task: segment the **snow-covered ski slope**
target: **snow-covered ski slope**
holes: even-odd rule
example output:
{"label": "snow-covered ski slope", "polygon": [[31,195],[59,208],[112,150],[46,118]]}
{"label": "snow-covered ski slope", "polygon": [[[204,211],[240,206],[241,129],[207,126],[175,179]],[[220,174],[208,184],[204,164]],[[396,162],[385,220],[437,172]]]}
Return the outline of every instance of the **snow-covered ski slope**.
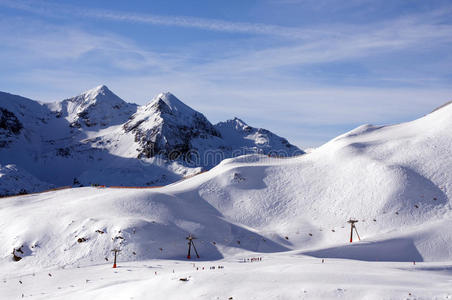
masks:
{"label": "snow-covered ski slope", "polygon": [[251,262],[250,256],[237,256],[214,262],[200,261],[191,261],[157,260],[130,262],[119,261],[118,268],[113,270],[110,263],[79,268],[43,270],[35,272],[3,274],[0,289],[1,299],[54,299],[73,300],[148,299],[241,299],[251,300],[272,299],[395,299],[451,299],[452,293],[450,278],[452,267],[450,263],[432,263],[382,262],[370,262],[336,259],[325,259],[323,264],[321,259],[297,255],[292,253],[261,255],[262,261]]}
{"label": "snow-covered ski slope", "polygon": [[[294,250],[298,253],[325,258],[345,258],[369,261],[452,261],[452,216],[450,202],[452,186],[452,105],[448,105],[415,121],[391,126],[362,126],[333,140],[308,154],[294,158],[272,158],[262,155],[249,155],[225,160],[210,171],[161,188],[151,189],[96,188],[88,187],[6,198],[0,201],[0,264],[5,273],[20,269],[38,270],[50,267],[73,267],[104,263],[114,247],[120,247],[122,261],[153,259],[184,259],[187,250],[185,237],[190,233],[197,237],[196,246],[203,260],[222,259],[244,251],[269,253]],[[350,228],[346,221],[355,217],[362,241],[348,244]],[[23,253],[19,262],[13,262],[11,252],[20,247]]]}

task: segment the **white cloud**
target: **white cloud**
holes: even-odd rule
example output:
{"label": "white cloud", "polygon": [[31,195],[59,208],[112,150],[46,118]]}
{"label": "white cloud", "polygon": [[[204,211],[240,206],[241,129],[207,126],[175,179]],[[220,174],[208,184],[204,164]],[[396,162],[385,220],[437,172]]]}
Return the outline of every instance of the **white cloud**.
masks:
{"label": "white cloud", "polygon": [[[56,100],[75,95],[96,85],[104,83],[126,100],[143,104],[161,91],[171,91],[194,108],[204,112],[211,121],[218,121],[238,115],[253,125],[268,127],[304,146],[317,145],[338,133],[334,130],[318,129],[325,126],[341,128],[367,123],[385,123],[414,118],[451,99],[452,89],[442,86],[431,86],[429,82],[436,82],[435,74],[388,74],[383,72],[376,80],[403,83],[399,88],[382,88],[316,82],[316,76],[288,74],[283,68],[306,68],[313,65],[361,60],[393,53],[424,52],[452,43],[452,27],[442,21],[446,13],[440,12],[408,16],[394,20],[363,25],[358,27],[345,24],[335,24],[332,28],[309,30],[260,24],[240,23],[195,18],[121,14],[115,12],[76,10],[63,5],[52,7],[37,3],[39,14],[74,14],[88,18],[101,18],[113,21],[135,22],[221,31],[249,33],[289,38],[282,43],[260,43],[264,37],[256,37],[254,48],[224,43],[199,45],[200,54],[195,47],[176,48],[168,52],[151,51],[130,38],[96,30],[90,31],[72,25],[56,26],[39,21],[14,19],[7,16],[0,21],[0,62],[7,63],[18,69],[11,72],[0,72],[0,89],[43,100]],[[0,3],[26,10],[35,9],[35,4],[10,2],[1,0]],[[451,67],[448,63],[435,62],[434,70]],[[207,53],[204,61],[194,63],[193,58]],[[303,126],[310,127],[311,133],[302,130]],[[222,55],[216,55],[217,48]]]}

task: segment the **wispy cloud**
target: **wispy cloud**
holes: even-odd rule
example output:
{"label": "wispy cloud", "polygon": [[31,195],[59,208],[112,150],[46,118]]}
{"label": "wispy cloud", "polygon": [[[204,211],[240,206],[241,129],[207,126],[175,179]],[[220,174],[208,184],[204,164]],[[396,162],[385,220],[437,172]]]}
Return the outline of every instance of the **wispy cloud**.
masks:
{"label": "wispy cloud", "polygon": [[128,38],[107,32],[88,32],[77,27],[48,25],[40,21],[8,18],[2,18],[0,22],[0,42],[3,46],[0,55],[3,61],[19,65],[32,67],[36,64],[41,65],[45,64],[49,66],[60,65],[64,62],[68,64],[79,62],[85,64],[92,59],[92,70],[101,67],[117,67],[118,69],[131,71],[144,68],[153,68],[160,71],[169,71],[168,67],[175,65],[179,62],[179,58],[176,54],[170,58],[162,54],[144,49]]}
{"label": "wispy cloud", "polygon": [[[292,42],[285,46],[278,45],[250,51],[242,51],[237,55],[225,59],[218,57],[209,64],[200,67],[204,72],[233,70],[243,73],[287,66],[324,63],[368,56],[411,48],[418,46],[423,48],[452,42],[452,25],[442,22],[452,10],[452,6],[444,9],[421,14],[411,15],[384,22],[357,25],[341,24],[331,24],[327,27],[305,28],[288,27],[272,25],[237,22],[229,22],[220,20],[179,16],[164,16],[144,14],[137,14],[91,9],[85,9],[61,4],[42,2],[19,2],[8,0],[0,0],[0,5],[6,6],[38,14],[50,15],[55,17],[62,18],[68,15],[89,18],[96,18],[111,21],[141,23],[155,25],[174,26],[226,32],[247,33],[288,37]],[[162,58],[152,53],[134,46],[132,41],[120,42],[121,38],[104,34],[89,42],[81,43],[82,47],[47,52],[51,55],[68,55],[85,53],[94,49],[124,52],[133,48],[136,55],[142,59],[125,58],[121,63],[124,67],[133,69],[139,66],[143,66],[143,59],[156,62]],[[83,37],[75,37],[77,32],[69,30],[68,39],[72,37],[79,42]],[[40,38],[42,46],[55,40],[50,38]],[[61,45],[47,45],[55,49],[61,48]],[[57,43],[68,46],[74,43]],[[15,37],[9,40],[22,41]]]}
{"label": "wispy cloud", "polygon": [[321,36],[308,42],[296,43],[289,46],[278,46],[254,51],[230,58],[215,61],[209,66],[203,66],[203,69],[213,70],[230,73],[239,70],[243,72],[254,72],[288,66],[310,65],[364,58],[378,55],[404,51],[421,53],[433,48],[452,44],[452,25],[441,23],[440,19],[432,19],[422,15],[417,17],[412,16],[365,26],[357,29],[352,29],[348,26],[339,26],[335,29],[343,33],[338,37],[329,37]]}
{"label": "wispy cloud", "polygon": [[0,0],[0,5],[33,13],[61,18],[67,15],[90,18],[94,18],[111,21],[139,23],[155,25],[172,26],[213,31],[238,33],[279,36],[294,39],[310,38],[321,33],[326,34],[318,30],[306,29],[258,23],[236,22],[230,22],[216,19],[198,18],[187,16],[167,16],[148,14],[142,14],[118,12],[106,10],[88,9],[84,9],[72,6],[53,3],[51,4],[44,2],[21,2],[6,0]]}
{"label": "wispy cloud", "polygon": [[[387,123],[414,118],[449,99],[452,91],[447,84],[441,84],[450,72],[450,59],[433,59],[437,49],[450,48],[452,41],[452,26],[447,21],[448,9],[408,15],[384,21],[371,22],[357,26],[353,24],[335,24],[327,28],[321,25],[310,29],[187,17],[134,14],[110,11],[81,9],[70,6],[45,2],[16,2],[0,0],[0,5],[54,18],[64,18],[71,16],[109,21],[192,28],[212,31],[253,34],[253,41],[245,45],[227,41],[211,43],[207,41],[196,47],[167,47],[162,51],[150,48],[131,38],[96,28],[89,30],[76,22],[56,25],[44,22],[42,18],[21,20],[4,15],[0,20],[0,64],[10,66],[13,72],[0,72],[0,89],[46,100],[55,100],[73,95],[98,84],[105,83],[126,100],[143,104],[160,91],[171,91],[197,109],[202,110],[212,121],[219,121],[237,115],[257,126],[267,126],[303,145],[317,145],[347,128],[368,122]],[[327,83],[319,79],[315,72],[330,64],[351,62],[364,68],[373,63],[367,79],[372,85],[365,85],[359,73],[342,87],[337,78]],[[406,70],[389,61],[411,56],[424,58]],[[302,127],[309,128],[317,134],[309,136]]]}

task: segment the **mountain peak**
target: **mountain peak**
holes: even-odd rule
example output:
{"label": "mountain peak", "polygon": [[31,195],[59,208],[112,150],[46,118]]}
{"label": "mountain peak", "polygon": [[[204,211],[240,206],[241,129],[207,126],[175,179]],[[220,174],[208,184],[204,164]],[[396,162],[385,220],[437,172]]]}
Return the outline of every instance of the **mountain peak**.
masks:
{"label": "mountain peak", "polygon": [[73,106],[77,108],[78,112],[94,105],[98,106],[102,106],[118,108],[126,105],[127,103],[122,99],[115,94],[105,85],[100,85],[96,87],[84,92],[81,94],[72,98],[64,100],[65,101],[73,102]]}
{"label": "mountain peak", "polygon": [[100,85],[90,90],[94,90],[98,92],[99,93],[107,92],[111,92],[107,86],[103,84],[101,85]]}
{"label": "mountain peak", "polygon": [[136,105],[127,103],[111,91],[104,85],[100,85],[75,97],[64,100],[59,104],[60,107],[58,115],[67,117],[71,124],[70,126],[79,128],[84,124],[89,127],[97,125],[105,126],[115,124],[124,123],[136,110]]}
{"label": "mountain peak", "polygon": [[230,119],[226,121],[218,123],[216,126],[218,127],[229,128],[233,128],[237,130],[249,130],[251,127],[246,123],[244,121],[237,117],[232,118],[234,119]]}
{"label": "mountain peak", "polygon": [[87,91],[81,94],[85,100],[93,100],[101,97],[105,99],[108,98],[119,98],[111,91],[110,91],[106,85],[100,85]]}
{"label": "mountain peak", "polygon": [[150,106],[153,107],[157,106],[159,110],[178,115],[192,115],[196,113],[196,111],[181,101],[176,96],[169,92],[163,92],[154,97],[150,103]]}
{"label": "mountain peak", "polygon": [[236,124],[242,127],[247,126],[248,126],[248,124],[244,122],[244,121],[237,117],[235,117],[231,120],[226,121],[228,122],[232,122],[230,123]]}
{"label": "mountain peak", "polygon": [[198,149],[198,145],[203,145],[203,140],[215,140],[220,136],[213,126],[202,113],[196,111],[185,104],[172,94],[168,92],[158,94],[148,104],[137,111],[123,127],[126,132],[132,131],[135,136],[134,140],[139,143],[138,154],[137,158],[150,158],[156,155],[161,155],[173,159],[186,154],[193,149]]}

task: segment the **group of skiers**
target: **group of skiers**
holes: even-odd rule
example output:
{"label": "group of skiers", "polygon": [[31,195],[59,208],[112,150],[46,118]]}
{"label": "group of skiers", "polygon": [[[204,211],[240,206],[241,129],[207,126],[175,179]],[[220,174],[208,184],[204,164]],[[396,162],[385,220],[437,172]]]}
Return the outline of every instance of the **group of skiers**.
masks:
{"label": "group of skiers", "polygon": [[[216,268],[219,269],[224,269],[224,266],[220,266],[214,267],[216,266],[210,266],[209,269],[211,270],[215,270]],[[196,267],[196,270],[201,270],[199,269],[204,270],[205,270],[205,267]]]}
{"label": "group of skiers", "polygon": [[243,262],[253,262],[262,261],[262,257],[254,257],[252,258],[245,258],[244,257]]}

